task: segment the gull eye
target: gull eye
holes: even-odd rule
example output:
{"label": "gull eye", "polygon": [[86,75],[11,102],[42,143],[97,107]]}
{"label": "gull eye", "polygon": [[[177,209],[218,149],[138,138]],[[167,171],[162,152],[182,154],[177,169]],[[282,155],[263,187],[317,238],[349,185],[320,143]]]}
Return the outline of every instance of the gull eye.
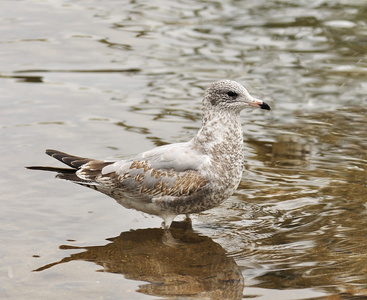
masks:
{"label": "gull eye", "polygon": [[236,92],[230,91],[226,93],[228,94],[227,95],[233,98],[236,98],[238,95]]}

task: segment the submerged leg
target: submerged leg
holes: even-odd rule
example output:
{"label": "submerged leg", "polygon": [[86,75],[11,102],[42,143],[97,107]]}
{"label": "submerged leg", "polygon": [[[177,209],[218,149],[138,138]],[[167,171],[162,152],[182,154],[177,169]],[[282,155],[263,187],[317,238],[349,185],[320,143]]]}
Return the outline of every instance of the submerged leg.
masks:
{"label": "submerged leg", "polygon": [[186,217],[183,222],[186,224],[186,229],[192,229],[192,221],[189,214],[186,214]]}
{"label": "submerged leg", "polygon": [[165,230],[164,231],[164,235],[163,233],[162,240],[163,244],[164,244],[171,247],[178,247],[183,245],[184,244],[183,242],[179,240],[174,238],[171,233],[169,229]]}
{"label": "submerged leg", "polygon": [[169,229],[173,221],[173,219],[177,216],[175,215],[167,215],[163,216],[160,217],[162,217],[164,221],[162,222],[162,226],[165,231]]}
{"label": "submerged leg", "polygon": [[192,221],[189,215],[187,214],[186,213],[186,218],[184,220],[177,222],[172,222],[170,228],[178,228],[186,230],[192,230]]}
{"label": "submerged leg", "polygon": [[172,223],[173,220],[176,216],[169,215],[171,216],[166,216],[164,217],[164,221],[162,224],[163,230],[164,228],[164,233],[162,238],[162,242],[166,245],[172,247],[177,247],[183,244],[182,242],[178,240],[173,237],[170,231],[170,227]]}

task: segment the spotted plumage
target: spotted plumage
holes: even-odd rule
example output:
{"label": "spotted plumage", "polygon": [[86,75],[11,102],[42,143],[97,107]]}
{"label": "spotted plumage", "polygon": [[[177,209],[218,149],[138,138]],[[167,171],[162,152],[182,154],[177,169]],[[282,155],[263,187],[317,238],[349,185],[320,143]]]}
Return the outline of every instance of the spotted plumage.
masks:
{"label": "spotted plumage", "polygon": [[242,149],[243,139],[239,115],[241,110],[246,107],[251,106],[269,110],[270,108],[265,102],[253,98],[242,85],[230,80],[221,80],[214,83],[206,90],[203,101],[203,115],[202,126],[197,134],[188,142],[166,145],[149,150],[127,160],[107,161],[78,157],[55,150],[46,150],[47,154],[68,165],[71,168],[39,167],[27,167],[31,169],[45,170],[58,172],[57,178],[68,180],[101,192],[113,198],[124,207],[131,208],[162,217],[167,229],[176,215],[183,214],[197,213],[217,206],[231,195],[239,185],[242,173],[244,157]]}

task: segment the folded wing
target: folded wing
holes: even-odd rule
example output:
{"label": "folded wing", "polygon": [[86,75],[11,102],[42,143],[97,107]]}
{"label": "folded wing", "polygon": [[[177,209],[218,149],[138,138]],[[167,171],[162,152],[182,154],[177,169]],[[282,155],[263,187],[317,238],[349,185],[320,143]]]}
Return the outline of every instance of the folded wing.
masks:
{"label": "folded wing", "polygon": [[203,170],[202,165],[208,163],[206,156],[198,154],[197,151],[193,150],[189,143],[181,143],[163,146],[144,152],[129,160],[111,161],[106,161],[80,157],[72,155],[56,150],[49,149],[45,152],[71,168],[39,167],[28,167],[34,169],[58,172],[57,178],[68,180],[97,190],[116,198],[124,195],[142,200],[148,200],[159,197],[167,196],[176,197],[192,195],[208,183],[206,176],[197,170]]}

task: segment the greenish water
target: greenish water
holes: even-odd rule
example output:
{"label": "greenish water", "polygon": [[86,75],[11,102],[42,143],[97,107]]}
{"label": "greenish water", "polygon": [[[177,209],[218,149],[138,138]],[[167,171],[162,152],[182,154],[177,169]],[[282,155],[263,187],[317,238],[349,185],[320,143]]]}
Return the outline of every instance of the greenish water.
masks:
{"label": "greenish water", "polygon": [[[367,44],[367,1],[169,1],[61,1],[1,1],[0,6],[0,121],[1,186],[0,234],[1,250],[0,295],[2,299],[157,299],[179,297],[186,299],[365,299],[367,295],[367,170]],[[209,83],[222,78],[229,78],[243,83],[253,95],[266,101],[272,106],[273,111],[247,110],[242,114],[246,159],[242,183],[236,193],[218,208],[193,216],[193,231],[173,229],[173,235],[185,241],[185,246],[177,250],[160,243],[160,219],[118,206],[113,200],[93,191],[54,179],[52,174],[24,170],[25,165],[58,163],[44,154],[44,149],[53,148],[82,156],[100,158],[122,158],[162,144],[189,140],[200,126],[202,93]]]}

